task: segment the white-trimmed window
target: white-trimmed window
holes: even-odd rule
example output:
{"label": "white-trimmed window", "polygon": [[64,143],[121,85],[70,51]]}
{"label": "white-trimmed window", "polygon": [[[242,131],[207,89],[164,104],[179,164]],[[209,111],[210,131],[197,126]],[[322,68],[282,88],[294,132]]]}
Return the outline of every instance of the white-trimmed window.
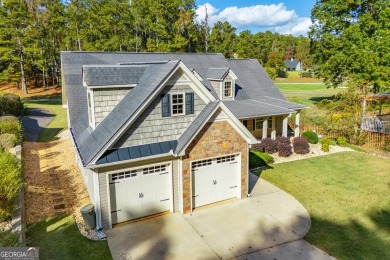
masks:
{"label": "white-trimmed window", "polygon": [[254,122],[255,120],[254,124],[255,128],[254,126],[255,130],[259,130],[263,129],[263,121],[265,120],[261,119],[255,119]]}
{"label": "white-trimmed window", "polygon": [[94,105],[93,94],[92,90],[88,90],[87,93],[88,111],[89,124],[93,129],[95,125],[94,110]]}
{"label": "white-trimmed window", "polygon": [[226,98],[231,97],[233,96],[233,92],[232,81],[224,81],[223,84],[223,97]]}
{"label": "white-trimmed window", "polygon": [[172,115],[184,115],[185,113],[184,93],[177,93],[171,95],[172,99],[171,106],[172,106],[171,111],[172,111]]}

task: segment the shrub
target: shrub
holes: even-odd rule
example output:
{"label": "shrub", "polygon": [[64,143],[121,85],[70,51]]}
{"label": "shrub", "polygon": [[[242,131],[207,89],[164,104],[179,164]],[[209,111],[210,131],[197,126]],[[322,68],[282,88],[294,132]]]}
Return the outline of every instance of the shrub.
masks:
{"label": "shrub", "polygon": [[257,144],[252,145],[251,150],[254,151],[260,152],[264,152],[264,150],[263,146],[259,143]]}
{"label": "shrub", "polygon": [[306,138],[306,139],[309,143],[316,144],[318,143],[318,137],[317,133],[316,133],[312,131],[306,131],[302,133],[301,136]]}
{"label": "shrub", "polygon": [[276,138],[277,145],[278,144],[284,143],[287,144],[291,144],[290,139],[286,137],[285,137],[280,136]]}
{"label": "shrub", "polygon": [[273,157],[267,154],[259,152],[253,151],[251,151],[249,155],[249,165],[250,169],[252,169],[268,165],[268,164],[272,164],[274,161]]}
{"label": "shrub", "polygon": [[15,135],[16,139],[16,143],[18,143],[21,141],[22,135],[22,128],[21,123],[17,120],[18,121],[12,120],[3,120],[3,118],[0,122],[0,135],[7,134],[11,134]]}
{"label": "shrub", "polygon": [[3,247],[16,247],[20,246],[18,235],[11,230],[13,229],[5,230],[1,230],[0,228],[0,245]]}
{"label": "shrub", "polygon": [[3,122],[19,122],[19,119],[17,117],[13,116],[0,116],[0,123]]}
{"label": "shrub", "polygon": [[0,137],[0,147],[2,147],[8,149],[15,146],[17,143],[17,139],[15,135],[13,134],[1,134]]}
{"label": "shrub", "polygon": [[344,137],[338,137],[336,141],[337,145],[344,147],[347,146],[347,139]]}
{"label": "shrub", "polygon": [[21,168],[20,162],[15,156],[8,152],[0,152],[0,205],[0,221],[7,217],[11,216],[13,211],[14,205],[18,190],[22,187]]}
{"label": "shrub", "polygon": [[278,146],[279,156],[284,157],[289,157],[292,153],[292,148],[290,144],[284,143],[279,143]]}
{"label": "shrub", "polygon": [[23,104],[21,101],[20,97],[14,94],[5,94],[1,96],[0,97],[0,115],[9,115],[20,116],[23,112]]}
{"label": "shrub", "polygon": [[293,144],[294,152],[298,154],[305,154],[309,153],[310,149],[309,143],[307,141],[305,137],[295,137],[293,141]]}
{"label": "shrub", "polygon": [[260,147],[262,153],[263,151],[269,154],[272,154],[278,151],[277,149],[277,145],[276,141],[270,138],[265,138],[261,140]]}
{"label": "shrub", "polygon": [[321,150],[325,152],[329,152],[329,146],[331,141],[328,139],[324,138],[323,140],[322,138],[321,145],[322,143]]}

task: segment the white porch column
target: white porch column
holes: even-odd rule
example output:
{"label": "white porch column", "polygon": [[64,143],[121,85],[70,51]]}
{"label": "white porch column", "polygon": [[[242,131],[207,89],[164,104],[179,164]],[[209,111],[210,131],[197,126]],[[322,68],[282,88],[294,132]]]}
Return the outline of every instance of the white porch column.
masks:
{"label": "white porch column", "polygon": [[295,121],[295,132],[294,136],[297,137],[299,137],[300,133],[300,112],[299,110],[296,114]]}
{"label": "white porch column", "polygon": [[287,116],[283,116],[283,122],[282,135],[283,137],[287,137],[288,123],[288,116],[286,115]]}
{"label": "white porch column", "polygon": [[275,140],[276,138],[276,118],[274,115],[272,118],[272,125],[271,138]]}
{"label": "white porch column", "polygon": [[267,137],[268,121],[266,117],[263,121],[262,137],[262,139],[266,138]]}

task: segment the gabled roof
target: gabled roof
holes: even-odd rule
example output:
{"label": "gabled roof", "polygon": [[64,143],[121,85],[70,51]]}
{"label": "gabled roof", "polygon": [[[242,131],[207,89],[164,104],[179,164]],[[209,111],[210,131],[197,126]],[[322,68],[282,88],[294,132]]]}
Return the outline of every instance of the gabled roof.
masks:
{"label": "gabled roof", "polygon": [[97,127],[92,131],[88,126],[88,117],[87,113],[81,113],[81,116],[75,120],[72,126],[72,132],[77,143],[84,165],[89,165],[97,155],[122,128],[131,120],[135,120],[136,114],[139,111],[140,107],[146,103],[145,101],[151,98],[151,95],[174,70],[178,65],[180,61],[170,61],[163,64],[150,64],[145,70],[143,75],[140,79],[138,85],[129,92]]}
{"label": "gabled roof", "polygon": [[220,101],[215,101],[209,103],[204,109],[191,124],[181,136],[178,141],[176,149],[174,152],[177,155],[184,155],[184,152],[190,143],[209,120],[215,113],[219,109],[227,114],[228,118],[234,126],[234,127],[247,142],[251,144],[256,144],[257,140],[253,136],[241,123],[224,104]]}
{"label": "gabled roof", "polygon": [[131,65],[133,66],[127,65],[83,65],[83,71],[84,81],[87,86],[96,86],[119,85],[124,85],[137,84],[147,67],[146,65],[141,66]]}
{"label": "gabled roof", "polygon": [[[179,152],[183,150],[193,136],[217,108],[225,109],[235,123],[239,122],[236,118],[255,117],[280,114],[288,114],[305,107],[287,101],[256,59],[235,60],[226,60],[222,54],[154,53],[116,53],[94,52],[61,52],[63,83],[66,88],[63,93],[67,97],[69,118],[72,134],[84,165],[89,165],[106,156],[114,156],[115,153],[119,156],[119,150],[115,152],[112,149],[110,155],[104,153],[118,137],[134,122],[163,86],[164,82],[180,67],[195,84],[194,90],[209,103],[177,141],[177,147],[171,152]],[[132,85],[132,89],[94,130],[89,127],[86,89],[83,85],[83,76],[87,87],[100,86]],[[210,77],[221,79],[226,77],[227,73],[233,73],[235,77],[235,101],[215,101],[219,99],[210,81]],[[246,135],[246,129],[241,124],[237,124],[236,128]],[[121,156],[125,154],[125,150],[121,151]]]}
{"label": "gabled roof", "polygon": [[297,60],[284,60],[284,64],[285,64],[287,68],[291,69],[295,69],[300,62]]}
{"label": "gabled roof", "polygon": [[217,67],[219,68],[211,67],[210,67],[207,72],[207,79],[212,80],[223,80],[229,72],[229,68]]}

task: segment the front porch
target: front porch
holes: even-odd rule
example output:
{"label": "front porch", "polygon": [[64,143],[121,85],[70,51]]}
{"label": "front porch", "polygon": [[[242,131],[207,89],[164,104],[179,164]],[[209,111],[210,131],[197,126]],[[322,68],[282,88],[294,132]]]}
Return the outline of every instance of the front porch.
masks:
{"label": "front porch", "polygon": [[[274,139],[278,136],[289,137],[288,128],[288,120],[291,115],[290,113],[285,115],[277,115],[271,116],[242,119],[241,121],[246,128],[250,131],[252,135],[258,139],[270,138]],[[295,112],[295,129],[293,129],[293,136],[298,138],[300,129],[299,130],[300,120],[300,111]]]}

